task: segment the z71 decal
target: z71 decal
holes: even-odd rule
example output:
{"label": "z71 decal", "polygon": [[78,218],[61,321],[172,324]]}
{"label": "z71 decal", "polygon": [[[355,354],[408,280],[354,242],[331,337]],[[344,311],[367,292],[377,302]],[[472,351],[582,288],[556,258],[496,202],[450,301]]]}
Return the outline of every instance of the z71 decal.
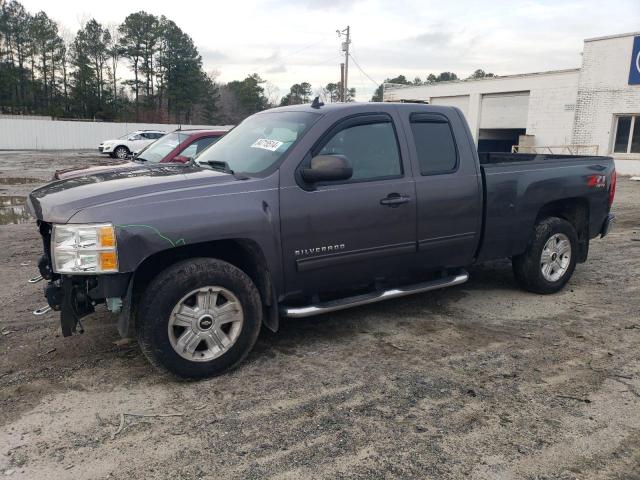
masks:
{"label": "z71 decal", "polygon": [[594,188],[605,188],[606,186],[606,176],[604,175],[591,175],[588,177],[587,184],[588,186]]}

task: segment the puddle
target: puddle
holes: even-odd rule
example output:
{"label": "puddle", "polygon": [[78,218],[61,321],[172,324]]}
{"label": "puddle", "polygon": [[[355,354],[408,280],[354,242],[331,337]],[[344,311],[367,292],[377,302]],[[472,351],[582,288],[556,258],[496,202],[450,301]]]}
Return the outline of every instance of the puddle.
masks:
{"label": "puddle", "polygon": [[40,183],[44,183],[46,182],[38,178],[28,177],[4,177],[0,179],[0,185],[16,185],[29,184]]}
{"label": "puddle", "polygon": [[26,208],[26,196],[4,196],[3,194],[0,198],[0,225],[15,224],[26,223],[32,220],[32,218],[29,214]]}

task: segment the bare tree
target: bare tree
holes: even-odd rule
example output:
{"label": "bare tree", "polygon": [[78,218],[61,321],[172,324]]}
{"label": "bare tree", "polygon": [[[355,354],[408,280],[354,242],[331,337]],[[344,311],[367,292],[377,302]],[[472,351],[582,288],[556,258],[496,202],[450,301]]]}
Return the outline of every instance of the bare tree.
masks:
{"label": "bare tree", "polygon": [[269,106],[275,106],[279,104],[280,96],[280,89],[276,85],[269,81],[266,81],[264,88],[264,93],[267,100]]}
{"label": "bare tree", "polygon": [[118,88],[118,81],[117,72],[122,48],[120,44],[120,37],[119,24],[113,22],[109,22],[106,27],[110,35],[110,44],[108,47],[108,54],[110,59],[111,71],[111,80],[114,110],[117,110]]}

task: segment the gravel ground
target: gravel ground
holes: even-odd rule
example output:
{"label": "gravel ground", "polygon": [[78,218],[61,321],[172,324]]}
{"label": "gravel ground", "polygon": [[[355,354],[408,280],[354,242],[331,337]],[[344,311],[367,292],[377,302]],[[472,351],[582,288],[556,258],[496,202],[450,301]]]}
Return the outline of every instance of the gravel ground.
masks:
{"label": "gravel ground", "polygon": [[565,291],[545,298],[516,288],[508,261],[473,267],[470,281],[462,286],[305,320],[283,320],[279,334],[262,333],[255,350],[238,370],[213,380],[182,383],[151,369],[135,343],[120,343],[113,319],[102,310],[85,319],[86,334],[62,339],[56,314],[35,317],[30,312],[43,304],[42,284],[27,284],[42,248],[33,223],[20,208],[20,197],[61,167],[96,162],[97,155],[85,152],[0,152],[0,223],[25,222],[0,226],[1,303],[0,326],[0,473],[12,478],[38,479],[133,478],[282,479],[319,478],[640,479],[640,183],[620,177],[615,207],[618,223],[606,239],[593,241],[588,262],[579,266]]}

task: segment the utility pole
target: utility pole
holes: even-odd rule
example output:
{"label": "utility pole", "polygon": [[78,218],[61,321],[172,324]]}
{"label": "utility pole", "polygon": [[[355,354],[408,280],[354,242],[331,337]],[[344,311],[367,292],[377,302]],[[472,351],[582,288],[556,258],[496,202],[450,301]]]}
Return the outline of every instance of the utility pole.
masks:
{"label": "utility pole", "polygon": [[344,91],[343,87],[345,78],[345,64],[341,62],[340,67],[340,86],[339,97],[339,101],[344,102],[345,98],[344,95]]}
{"label": "utility pole", "polygon": [[342,83],[342,102],[346,101],[348,92],[348,77],[349,55],[349,46],[351,42],[350,37],[350,26],[348,26],[343,30],[337,30],[339,37],[345,36],[346,40],[342,44],[342,50],[345,54],[344,71],[344,80]]}

